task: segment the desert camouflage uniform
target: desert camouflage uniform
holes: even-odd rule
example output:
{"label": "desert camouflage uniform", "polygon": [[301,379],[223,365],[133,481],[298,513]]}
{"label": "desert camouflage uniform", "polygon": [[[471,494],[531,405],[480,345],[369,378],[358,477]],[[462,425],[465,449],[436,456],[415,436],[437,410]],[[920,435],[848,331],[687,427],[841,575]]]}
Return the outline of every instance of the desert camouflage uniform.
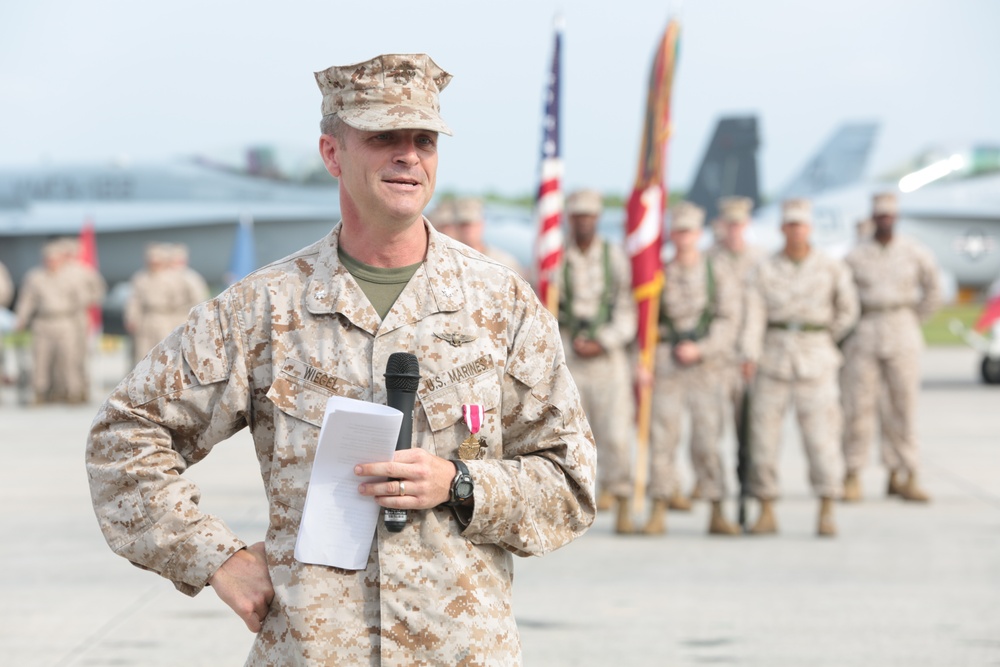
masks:
{"label": "desert camouflage uniform", "polygon": [[32,335],[32,386],[35,402],[54,400],[82,400],[86,393],[86,385],[78,363],[80,352],[80,323],[90,302],[87,285],[80,281],[77,273],[64,265],[53,271],[39,266],[26,273],[16,305],[17,326],[30,328]]}
{"label": "desert camouflage uniform", "polygon": [[5,308],[10,305],[13,298],[14,290],[13,282],[9,272],[4,265],[0,262],[0,308]]}
{"label": "desert camouflage uniform", "polygon": [[815,493],[822,498],[838,498],[842,489],[842,472],[838,446],[842,426],[837,375],[843,359],[836,344],[854,324],[858,315],[857,297],[846,265],[813,249],[803,261],[795,262],[780,251],[760,265],[748,294],[746,326],[743,337],[743,350],[747,359],[757,364],[750,409],[751,494],[767,501],[779,495],[778,465],[783,418],[790,402],[794,405],[809,466],[809,478]]}
{"label": "desert camouflage uniform", "polygon": [[[511,606],[512,555],[539,555],[559,547],[581,534],[594,520],[594,443],[564,358],[555,323],[524,281],[483,256],[430,229],[426,259],[382,321],[336,255],[340,226],[320,242],[258,271],[192,311],[187,322],[153,350],[118,387],[95,419],[86,456],[94,503],[104,534],[114,550],[134,563],[159,572],[187,594],[196,594],[222,563],[245,544],[220,520],[197,509],[198,490],[178,472],[205,457],[216,443],[250,426],[271,509],[265,547],[275,596],[247,663],[251,665],[520,665],[519,638]],[[293,552],[320,426],[329,395],[386,403],[383,371],[390,353],[410,350],[418,357],[422,377],[413,414],[413,445],[452,459],[469,432],[462,419],[462,403],[480,403],[486,408],[481,432],[487,443],[486,458],[467,462],[475,483],[475,510],[464,530],[448,507],[409,512],[410,524],[400,533],[388,533],[380,521],[365,571],[350,571],[296,562]]]}
{"label": "desert camouflage uniform", "polygon": [[[14,287],[12,279],[8,271],[4,265],[0,262],[0,309],[8,307],[13,299]],[[6,346],[4,340],[0,336],[0,383],[4,382],[7,378],[5,373],[6,365],[5,357],[6,353]]]}
{"label": "desert camouflage uniform", "polygon": [[[706,336],[697,341],[703,360],[691,366],[679,366],[672,357],[673,346],[662,330],[655,354],[655,379],[653,391],[650,454],[650,481],[648,494],[652,499],[667,500],[680,491],[676,460],[684,409],[690,413],[691,458],[700,490],[704,498],[715,501],[721,500],[725,492],[725,480],[720,452],[724,408],[722,386],[725,362],[734,343],[739,306],[732,276],[713,266],[715,289],[714,315]],[[692,267],[685,267],[672,260],[665,268],[665,283],[660,305],[661,313],[670,317],[677,333],[695,329],[709,300],[706,263],[704,259]]]}
{"label": "desert camouflage uniform", "polygon": [[152,348],[176,327],[184,323],[191,308],[205,300],[208,295],[204,281],[193,270],[182,268],[165,268],[157,270],[141,270],[132,277],[132,290],[124,312],[125,324],[133,334],[133,351],[134,363],[138,363]]}
{"label": "desert camouflage uniform", "polygon": [[[92,331],[91,308],[101,306],[107,293],[107,284],[99,272],[92,267],[81,262],[77,257],[77,246],[70,246],[72,254],[64,270],[68,272],[73,282],[78,284],[83,294],[84,304],[77,314],[77,330],[74,338],[75,348],[72,357],[75,368],[74,372],[77,378],[73,383],[83,387],[83,394],[76,399],[87,400],[90,386],[89,361],[89,347]],[[73,397],[72,392],[67,391],[67,395]],[[57,381],[57,388],[62,384]]]}
{"label": "desert camouflage uniform", "polygon": [[890,469],[916,475],[920,471],[914,420],[920,381],[919,365],[923,344],[920,322],[930,317],[941,303],[935,263],[930,252],[913,240],[896,236],[886,247],[873,239],[861,242],[846,258],[856,284],[861,304],[861,317],[854,332],[844,344],[845,364],[841,376],[845,425],[843,448],[848,471],[861,471],[868,459],[870,445],[875,433],[875,412],[883,382],[888,395],[886,416],[888,422],[883,430],[883,460]]}
{"label": "desert camouflage uniform", "polygon": [[732,285],[737,292],[738,314],[736,318],[736,328],[737,334],[731,352],[728,356],[723,374],[723,387],[725,401],[729,404],[733,419],[735,432],[739,433],[739,426],[743,417],[742,412],[744,397],[747,390],[747,383],[743,376],[742,367],[743,357],[741,352],[740,337],[746,323],[746,302],[747,294],[756,266],[766,258],[763,250],[754,246],[747,246],[743,252],[738,254],[731,251],[722,244],[714,244],[707,253],[713,265],[733,277]]}
{"label": "desert camouflage uniform", "polygon": [[[607,293],[607,320],[595,327],[593,337],[605,350],[604,354],[589,358],[582,358],[573,353],[569,312],[561,316],[560,328],[568,367],[580,391],[583,407],[594,434],[598,453],[599,489],[617,497],[628,497],[634,492],[631,468],[630,435],[634,416],[629,361],[626,350],[636,334],[636,313],[631,291],[630,267],[622,249],[596,238],[585,253],[572,243],[565,250],[564,259],[569,271],[559,271],[559,281],[563,280],[567,272],[571,279],[572,304],[560,304],[572,310],[572,319],[577,323],[596,322],[604,297]],[[604,255],[607,243],[609,276],[606,282]],[[559,291],[565,298],[567,291],[563,285]]]}

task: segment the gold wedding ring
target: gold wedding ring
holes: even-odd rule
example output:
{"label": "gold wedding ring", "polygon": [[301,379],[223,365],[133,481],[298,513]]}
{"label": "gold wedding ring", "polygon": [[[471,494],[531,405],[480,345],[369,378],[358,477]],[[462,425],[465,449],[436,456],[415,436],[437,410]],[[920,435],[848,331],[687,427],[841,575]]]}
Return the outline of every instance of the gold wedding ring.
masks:
{"label": "gold wedding ring", "polygon": [[405,493],[405,484],[402,480],[399,483],[399,490],[398,495],[401,496],[407,495]]}

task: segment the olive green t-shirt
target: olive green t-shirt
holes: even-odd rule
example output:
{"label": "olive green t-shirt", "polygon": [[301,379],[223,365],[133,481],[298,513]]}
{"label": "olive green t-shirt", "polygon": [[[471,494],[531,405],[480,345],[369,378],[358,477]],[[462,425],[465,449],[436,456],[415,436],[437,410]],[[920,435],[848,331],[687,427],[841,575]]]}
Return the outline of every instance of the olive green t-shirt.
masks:
{"label": "olive green t-shirt", "polygon": [[342,250],[338,248],[338,256],[342,264],[354,278],[380,317],[384,319],[412,276],[423,262],[397,268],[381,268],[365,264],[349,256]]}

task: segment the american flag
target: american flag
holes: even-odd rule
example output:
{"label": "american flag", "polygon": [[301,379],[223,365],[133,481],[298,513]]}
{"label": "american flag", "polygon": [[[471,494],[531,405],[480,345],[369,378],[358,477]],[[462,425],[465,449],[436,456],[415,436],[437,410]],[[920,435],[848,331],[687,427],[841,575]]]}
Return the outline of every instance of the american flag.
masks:
{"label": "american flag", "polygon": [[538,235],[536,249],[537,295],[554,315],[558,309],[558,298],[557,273],[561,262],[563,242],[561,223],[563,208],[563,195],[561,187],[563,168],[560,155],[559,136],[561,25],[557,18],[551,69],[547,89],[544,113],[539,190],[536,201],[536,212],[538,223]]}

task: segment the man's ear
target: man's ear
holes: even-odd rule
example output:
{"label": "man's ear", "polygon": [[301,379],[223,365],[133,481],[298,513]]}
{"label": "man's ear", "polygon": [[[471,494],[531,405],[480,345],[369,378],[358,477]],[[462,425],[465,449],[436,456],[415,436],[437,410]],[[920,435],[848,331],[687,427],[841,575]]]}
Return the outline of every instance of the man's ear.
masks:
{"label": "man's ear", "polygon": [[328,172],[335,178],[339,178],[341,171],[339,159],[341,149],[339,141],[331,135],[324,134],[320,136],[319,146],[320,154]]}

